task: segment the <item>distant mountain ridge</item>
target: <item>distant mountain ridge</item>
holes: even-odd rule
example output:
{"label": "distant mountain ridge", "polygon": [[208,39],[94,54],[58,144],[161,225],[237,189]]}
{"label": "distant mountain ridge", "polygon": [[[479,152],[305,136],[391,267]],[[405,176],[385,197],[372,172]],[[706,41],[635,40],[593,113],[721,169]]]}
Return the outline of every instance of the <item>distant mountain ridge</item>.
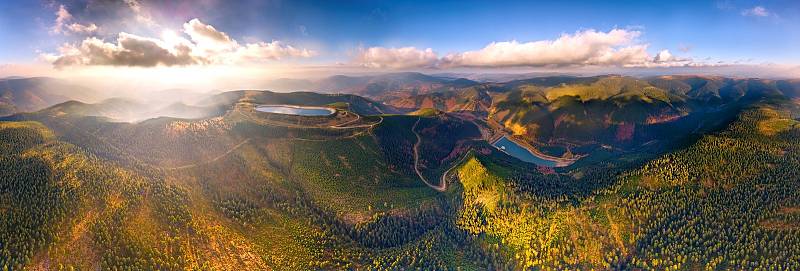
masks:
{"label": "distant mountain ridge", "polygon": [[[401,93],[379,97],[384,103],[409,111],[425,108],[432,108],[448,112],[469,112],[486,118],[526,141],[553,144],[583,145],[588,144],[637,145],[662,136],[657,133],[684,134],[706,127],[714,127],[718,123],[690,115],[730,110],[726,116],[733,115],[737,108],[764,99],[778,98],[797,99],[800,95],[800,80],[744,79],[704,76],[663,76],[640,78],[617,75],[582,77],[560,75],[511,81],[504,83],[484,83],[451,91],[421,94]],[[727,119],[721,115],[716,120],[721,121]]]}
{"label": "distant mountain ridge", "polygon": [[[151,92],[142,101],[148,105],[132,105],[113,100],[83,106],[88,115],[106,116],[115,119],[131,121],[164,116],[183,118],[201,118],[219,114],[219,108],[228,107],[248,95],[253,103],[270,104],[325,105],[344,102],[355,112],[366,115],[404,113],[430,108],[446,112],[466,112],[489,121],[526,141],[560,145],[610,144],[617,146],[635,146],[659,137],[658,133],[689,133],[705,127],[712,127],[714,123],[705,122],[703,117],[690,117],[697,113],[734,109],[760,99],[779,98],[800,99],[800,80],[747,79],[712,76],[680,75],[657,76],[640,78],[618,75],[609,75],[585,77],[562,75],[527,78],[500,83],[490,82],[482,83],[445,74],[433,75],[411,72],[358,76],[337,75],[314,81],[309,80],[281,79],[273,81],[285,87],[310,89],[306,91],[288,93],[265,91],[232,91],[221,93],[197,93],[190,90],[168,90]],[[95,92],[54,79],[42,78],[0,80],[4,114],[34,111],[71,100],[84,101],[95,96]]]}
{"label": "distant mountain ridge", "polygon": [[78,100],[86,102],[92,102],[97,101],[98,94],[95,90],[81,86],[72,84],[62,80],[52,78],[40,77],[27,78],[11,77],[0,79],[0,115],[8,115],[20,112],[27,112],[39,110],[52,105],[70,100]]}
{"label": "distant mountain ridge", "polygon": [[281,91],[311,91],[329,93],[341,93],[356,94],[369,97],[377,97],[386,94],[387,92],[404,91],[409,91],[417,93],[427,93],[437,91],[445,91],[480,84],[477,82],[462,78],[454,78],[433,76],[415,72],[405,72],[401,73],[391,73],[375,75],[356,76],[336,75],[316,80],[291,79],[283,78],[270,81],[266,83],[266,88]]}
{"label": "distant mountain ridge", "polygon": [[167,117],[183,119],[196,119],[212,117],[220,114],[224,112],[224,108],[217,106],[198,106],[188,105],[178,102],[166,105],[153,105],[136,100],[124,98],[111,98],[95,103],[86,103],[72,100],[54,105],[42,110],[30,113],[24,113],[19,115],[45,115],[56,116],[65,115],[99,117],[106,118],[110,121],[119,122],[134,122],[161,117]]}
{"label": "distant mountain ridge", "polygon": [[[154,94],[155,102],[117,97],[94,103],[66,101],[35,112],[0,117],[0,180],[0,265],[17,270],[40,269],[223,270],[515,270],[540,269],[557,270],[764,269],[798,270],[800,250],[797,215],[800,208],[800,129],[797,81],[692,77],[637,78],[614,75],[590,77],[560,76],[471,85],[446,91],[388,91],[377,101],[357,95],[242,90],[196,95],[180,90],[166,90],[189,95],[196,103],[172,103]],[[524,162],[491,142],[502,136],[531,141],[532,149],[556,158],[579,160],[560,168]],[[337,107],[337,113],[325,116],[295,116],[257,111],[259,104],[281,104]]]}
{"label": "distant mountain ridge", "polygon": [[345,105],[350,110],[359,114],[367,115],[390,114],[401,112],[389,105],[385,105],[360,96],[349,94],[323,94],[311,92],[299,92],[283,93],[267,91],[241,90],[206,95],[191,104],[180,102],[155,103],[151,101],[129,98],[111,98],[93,103],[89,103],[73,100],[62,102],[40,110],[12,115],[7,118],[15,119],[40,116],[44,115],[57,117],[62,115],[106,118],[110,121],[123,122],[137,122],[162,117],[182,119],[200,119],[218,116],[235,107],[236,103],[243,101],[254,104],[278,104],[324,106],[339,104]]}

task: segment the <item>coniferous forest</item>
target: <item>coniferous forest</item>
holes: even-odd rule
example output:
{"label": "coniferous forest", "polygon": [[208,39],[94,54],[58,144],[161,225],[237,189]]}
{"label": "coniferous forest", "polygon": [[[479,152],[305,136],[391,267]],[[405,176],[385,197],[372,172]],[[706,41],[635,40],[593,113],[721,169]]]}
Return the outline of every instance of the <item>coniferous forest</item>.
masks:
{"label": "coniferous forest", "polygon": [[[105,104],[64,103],[36,112],[5,116],[0,124],[0,261],[3,270],[228,270],[232,269],[301,270],[800,270],[800,129],[797,104],[785,95],[744,94],[735,99],[717,100],[689,96],[670,89],[659,90],[683,102],[680,117],[662,122],[644,122],[627,138],[605,138],[606,128],[596,128],[597,143],[563,136],[562,141],[542,141],[543,134],[516,134],[517,124],[543,117],[539,102],[523,98],[544,91],[532,84],[487,93],[497,108],[489,111],[429,109],[397,113],[379,113],[367,108],[390,108],[356,96],[254,91],[226,92],[209,100],[224,101],[213,105],[213,116],[195,119],[159,118],[137,122],[121,122],[99,115],[110,114]],[[278,98],[334,109],[329,116],[298,116],[259,112],[258,106]],[[505,135],[567,165],[547,166],[524,162],[491,142]],[[611,77],[598,91],[634,91],[632,87],[661,81]],[[567,111],[589,104],[560,104]],[[518,111],[519,118],[502,117],[507,110]],[[598,87],[596,83],[577,82],[575,87]],[[630,94],[655,96],[652,84],[646,92]],[[556,109],[546,114],[566,114]]]}

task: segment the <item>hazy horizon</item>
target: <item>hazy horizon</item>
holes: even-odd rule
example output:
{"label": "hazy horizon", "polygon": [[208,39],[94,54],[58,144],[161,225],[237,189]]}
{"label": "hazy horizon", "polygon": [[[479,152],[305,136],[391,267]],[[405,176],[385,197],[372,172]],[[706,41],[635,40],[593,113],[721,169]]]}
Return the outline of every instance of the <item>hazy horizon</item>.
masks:
{"label": "hazy horizon", "polygon": [[65,78],[95,85],[103,81],[119,82],[118,87],[136,86],[149,89],[188,88],[230,89],[259,87],[265,81],[282,78],[315,79],[333,75],[357,75],[399,72],[482,74],[553,73],[583,76],[609,74],[640,76],[686,74],[783,79],[800,77],[800,54],[795,48],[800,42],[799,18],[800,6],[792,1],[753,2],[728,0],[682,3],[641,2],[623,5],[509,2],[499,5],[477,2],[428,3],[424,2],[393,3],[380,1],[316,2],[251,1],[240,5],[229,5],[220,1],[162,3],[153,1],[126,0],[122,1],[8,1],[0,3],[0,24],[13,27],[0,27],[0,39],[5,41],[0,56],[0,77],[16,76]]}

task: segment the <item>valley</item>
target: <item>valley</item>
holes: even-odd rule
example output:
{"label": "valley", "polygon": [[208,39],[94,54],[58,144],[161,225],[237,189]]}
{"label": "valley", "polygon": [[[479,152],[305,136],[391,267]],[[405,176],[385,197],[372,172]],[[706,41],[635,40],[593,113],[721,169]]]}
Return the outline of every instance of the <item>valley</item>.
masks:
{"label": "valley", "polygon": [[550,157],[545,157],[541,156],[534,152],[528,149],[523,147],[518,143],[511,140],[504,136],[491,144],[496,147],[502,151],[514,157],[526,162],[548,167],[565,166],[570,165],[567,163],[559,163]]}
{"label": "valley", "polygon": [[66,0],[22,1],[0,0],[0,271],[150,270],[169,271],[255,270],[274,271],[560,271],[564,270],[643,271],[800,271],[800,50],[800,0],[630,1],[371,1]]}
{"label": "valley", "polygon": [[[235,267],[276,270],[335,269],[369,270],[414,267],[425,269],[629,269],[698,266],[732,268],[766,266],[778,260],[788,269],[798,264],[793,247],[798,243],[792,209],[797,203],[795,178],[788,177],[797,168],[796,147],[798,105],[784,84],[769,96],[762,87],[720,100],[685,95],[692,90],[656,88],[643,79],[610,77],[596,78],[547,78],[532,80],[545,85],[517,82],[486,85],[481,95],[456,99],[454,106],[415,107],[411,111],[351,94],[283,93],[250,90],[216,93],[187,106],[202,109],[195,119],[165,116],[126,122],[117,117],[134,112],[118,105],[140,105],[120,98],[92,103],[65,102],[37,111],[2,117],[0,129],[3,157],[0,214],[4,219],[2,265],[17,268],[53,268],[54,264],[77,269],[133,267],[144,269],[229,269]],[[765,240],[784,240],[785,254],[762,254],[751,248]],[[744,235],[756,236],[741,243],[728,241]],[[273,113],[258,109],[265,105],[280,105]],[[726,239],[710,238],[724,228]],[[307,114],[283,109],[318,110]],[[586,87],[593,88],[591,96],[581,96]],[[674,224],[677,218],[696,224]],[[574,96],[561,96],[567,87]],[[665,246],[666,239],[681,246]],[[447,95],[462,93],[455,87]],[[710,241],[716,249],[705,249]]]}

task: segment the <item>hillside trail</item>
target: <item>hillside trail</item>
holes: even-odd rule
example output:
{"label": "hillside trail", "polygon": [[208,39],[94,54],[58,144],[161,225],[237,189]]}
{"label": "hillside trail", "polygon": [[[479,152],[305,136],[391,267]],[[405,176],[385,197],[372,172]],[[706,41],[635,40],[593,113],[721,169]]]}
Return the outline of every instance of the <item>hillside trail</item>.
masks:
{"label": "hillside trail", "polygon": [[207,164],[215,162],[224,157],[228,155],[243,145],[249,142],[251,138],[247,138],[230,149],[224,153],[217,156],[209,160],[201,162],[186,165],[177,167],[161,167],[161,169],[166,170],[178,170],[192,168],[196,167],[203,164]]}
{"label": "hillside trail", "polygon": [[228,155],[243,145],[250,141],[250,138],[245,139],[224,153],[217,156],[209,160],[203,162],[195,163],[177,167],[162,167],[140,160],[135,156],[111,143],[107,141],[102,137],[95,135],[96,131],[92,133],[87,132],[79,128],[71,123],[66,121],[62,122],[69,126],[73,127],[73,130],[80,131],[85,134],[90,136],[119,152],[131,158],[138,163],[152,167],[164,170],[177,170],[197,167],[202,164],[206,164],[214,162]]}

